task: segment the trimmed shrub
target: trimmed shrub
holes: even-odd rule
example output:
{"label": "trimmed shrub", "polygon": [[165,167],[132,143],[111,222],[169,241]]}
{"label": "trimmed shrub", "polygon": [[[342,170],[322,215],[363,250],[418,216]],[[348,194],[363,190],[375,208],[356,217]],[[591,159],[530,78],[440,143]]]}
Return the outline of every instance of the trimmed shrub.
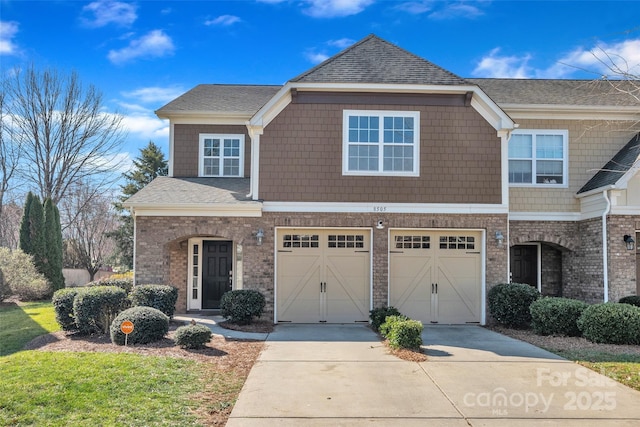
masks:
{"label": "trimmed shrub", "polygon": [[175,334],[175,344],[188,349],[195,349],[204,347],[212,338],[212,333],[210,329],[203,325],[199,325],[188,325],[177,328]]}
{"label": "trimmed shrub", "polygon": [[527,284],[509,283],[505,284],[499,284],[490,289],[488,295],[488,303],[490,312],[494,319],[498,322],[509,327],[522,328],[527,327],[531,321],[530,305],[535,301],[540,298],[540,293],[533,287]]}
{"label": "trimmed shrub", "polygon": [[101,286],[116,286],[124,290],[128,294],[130,293],[133,287],[133,279],[129,278],[125,278],[119,279],[109,277],[111,278],[104,279],[97,281],[91,282],[86,285],[90,287]]}
{"label": "trimmed shrub", "polygon": [[235,290],[224,293],[221,299],[221,315],[231,322],[242,325],[251,323],[254,317],[258,318],[261,316],[265,306],[265,298],[258,290]]}
{"label": "trimmed shrub", "polygon": [[577,321],[585,310],[589,305],[582,301],[572,299],[555,297],[544,297],[533,302],[530,307],[530,311],[532,319],[531,324],[534,331],[540,335],[551,335],[580,336],[581,333],[577,325]]}
{"label": "trimmed shrub", "polygon": [[401,348],[419,349],[423,342],[421,335],[423,328],[422,323],[416,320],[409,319],[404,316],[395,316],[388,316],[386,322],[381,326],[381,330],[384,330],[384,335],[389,341],[389,346],[395,349]]}
{"label": "trimmed shrub", "polygon": [[64,331],[74,331],[78,330],[75,320],[73,306],[76,295],[85,290],[82,288],[64,288],[66,289],[61,289],[55,292],[52,298],[52,302],[55,312],[56,321]]}
{"label": "trimmed shrub", "polygon": [[87,334],[96,333],[108,333],[110,325],[119,312],[126,308],[127,302],[127,296],[124,290],[115,286],[105,287],[100,286],[87,288],[77,294],[73,302],[73,315],[79,332]]}
{"label": "trimmed shrub", "polygon": [[143,306],[138,306],[124,310],[117,315],[111,324],[110,329],[110,335],[112,343],[119,345],[124,345],[125,341],[125,335],[121,330],[122,323],[126,320],[130,321],[134,324],[134,328],[127,338],[127,344],[145,344],[161,340],[168,332],[169,328],[169,317],[159,310],[151,307]]}
{"label": "trimmed shrub", "polygon": [[395,324],[409,319],[407,316],[400,314],[396,315],[391,315],[386,317],[384,321],[379,328],[379,332],[383,337],[387,338]]}
{"label": "trimmed shrub", "polygon": [[624,297],[619,300],[619,303],[634,305],[635,306],[640,307],[640,296],[634,295],[630,296],[628,296]]}
{"label": "trimmed shrub", "polygon": [[397,308],[391,306],[389,307],[382,307],[376,308],[370,311],[369,316],[371,320],[371,324],[372,328],[376,331],[380,331],[380,327],[385,321],[387,316],[398,315],[402,315]]}
{"label": "trimmed shrub", "polygon": [[4,279],[4,275],[1,268],[0,269],[0,302],[9,297],[13,294],[12,293],[9,287],[7,282]]}
{"label": "trimmed shrub", "polygon": [[32,257],[21,250],[11,250],[0,246],[0,264],[2,268],[5,282],[5,286],[9,286],[10,294],[16,296],[23,301],[28,301],[45,299],[51,296],[51,286],[44,276],[37,271]]}
{"label": "trimmed shrub", "polygon": [[582,314],[577,323],[584,337],[590,341],[597,343],[620,344],[630,344],[635,345],[640,344],[640,308],[627,304],[613,303],[609,302],[589,306]]}
{"label": "trimmed shrub", "polygon": [[133,287],[129,296],[132,306],[142,306],[151,307],[159,310],[170,318],[173,316],[178,295],[178,290],[174,287],[166,285],[147,284],[143,285],[138,285]]}

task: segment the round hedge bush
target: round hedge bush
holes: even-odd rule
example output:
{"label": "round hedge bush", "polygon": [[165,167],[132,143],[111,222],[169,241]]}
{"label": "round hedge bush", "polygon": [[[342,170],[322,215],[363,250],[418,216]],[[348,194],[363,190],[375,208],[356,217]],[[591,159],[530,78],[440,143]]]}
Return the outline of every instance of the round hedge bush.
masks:
{"label": "round hedge bush", "polygon": [[124,345],[125,341],[125,335],[121,330],[122,323],[126,320],[131,321],[134,326],[134,330],[128,335],[127,344],[144,344],[161,340],[168,332],[169,328],[169,317],[155,308],[143,306],[138,306],[127,309],[118,314],[111,324],[110,331],[111,341],[115,344],[120,345]]}
{"label": "round hedge bush", "polygon": [[531,321],[530,305],[535,301],[540,298],[540,293],[533,287],[527,284],[508,283],[506,284],[498,284],[490,289],[488,295],[488,302],[490,313],[496,321],[508,327],[521,328],[528,327]]}
{"label": "round hedge bush", "polygon": [[110,326],[113,320],[119,312],[126,308],[128,304],[126,292],[121,288],[113,286],[87,287],[81,292],[77,293],[73,301],[73,314],[78,331],[86,334],[99,333],[108,334]]}
{"label": "round hedge bush", "polygon": [[75,320],[73,306],[76,295],[84,290],[83,288],[65,288],[56,291],[52,298],[52,303],[54,308],[56,321],[64,331],[74,331],[78,330]]}
{"label": "round hedge bush", "polygon": [[182,326],[176,329],[175,338],[176,345],[189,349],[195,349],[204,347],[212,338],[212,333],[210,329],[203,325],[194,325]]}
{"label": "round hedge bush", "polygon": [[640,344],[640,308],[627,304],[613,303],[609,302],[589,306],[582,314],[577,323],[584,337],[590,341],[597,343],[618,344],[628,344],[635,345]]}
{"label": "round hedge bush", "polygon": [[630,296],[627,296],[620,299],[619,302],[620,303],[628,304],[640,307],[640,296],[634,295]]}
{"label": "round hedge bush", "polygon": [[581,336],[581,332],[576,324],[583,312],[589,305],[582,301],[572,299],[556,297],[544,297],[533,302],[530,307],[530,311],[532,319],[531,325],[536,334],[543,335]]}
{"label": "round hedge bush", "polygon": [[178,290],[174,287],[166,285],[148,284],[145,284],[134,286],[129,295],[132,306],[143,306],[152,307],[161,311],[170,318],[173,316],[178,295]]}
{"label": "round hedge bush", "polygon": [[264,309],[266,301],[263,295],[258,290],[235,290],[224,293],[221,299],[221,315],[233,323],[242,325],[245,324],[250,324],[254,317],[260,317]]}

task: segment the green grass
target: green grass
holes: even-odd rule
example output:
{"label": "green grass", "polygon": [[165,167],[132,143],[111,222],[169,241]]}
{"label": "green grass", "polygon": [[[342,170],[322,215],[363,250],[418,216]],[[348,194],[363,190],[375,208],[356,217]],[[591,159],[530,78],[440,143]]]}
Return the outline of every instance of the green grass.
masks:
{"label": "green grass", "polygon": [[623,384],[636,390],[640,391],[640,355],[632,354],[614,354],[606,352],[590,350],[559,350],[555,349],[551,351],[563,357],[576,362],[581,365],[607,376]]}
{"label": "green grass", "polygon": [[27,342],[41,335],[60,330],[59,326],[55,320],[55,312],[50,301],[45,302],[30,302],[17,304],[13,303],[0,305],[0,356],[5,356],[16,352],[22,349]]}
{"label": "green grass", "polygon": [[58,426],[81,425],[104,426],[112,425],[129,426],[188,426],[199,425],[191,409],[198,406],[198,402],[188,398],[191,394],[202,390],[205,364],[176,358],[143,356],[134,354],[80,353],[24,351],[0,359],[0,425],[13,426],[35,425],[40,426]]}

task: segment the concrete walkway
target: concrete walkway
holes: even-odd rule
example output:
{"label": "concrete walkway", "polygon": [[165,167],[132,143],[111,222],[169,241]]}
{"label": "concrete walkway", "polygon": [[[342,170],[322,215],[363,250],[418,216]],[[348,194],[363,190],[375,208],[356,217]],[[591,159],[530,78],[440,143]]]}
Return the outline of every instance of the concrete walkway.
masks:
{"label": "concrete walkway", "polygon": [[267,338],[265,348],[251,371],[227,423],[228,427],[267,426],[421,426],[425,425],[444,426],[640,426],[640,393],[612,381],[601,375],[533,346],[476,326],[427,326],[423,336],[430,360],[420,363],[403,361],[388,354],[375,333],[364,325],[279,325]]}

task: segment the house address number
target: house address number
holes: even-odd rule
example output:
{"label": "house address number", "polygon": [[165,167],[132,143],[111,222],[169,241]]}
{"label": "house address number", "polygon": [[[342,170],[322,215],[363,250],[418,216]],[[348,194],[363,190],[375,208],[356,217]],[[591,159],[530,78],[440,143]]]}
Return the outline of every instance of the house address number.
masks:
{"label": "house address number", "polygon": [[387,206],[381,206],[375,205],[377,206],[373,206],[373,212],[386,212],[387,210]]}

